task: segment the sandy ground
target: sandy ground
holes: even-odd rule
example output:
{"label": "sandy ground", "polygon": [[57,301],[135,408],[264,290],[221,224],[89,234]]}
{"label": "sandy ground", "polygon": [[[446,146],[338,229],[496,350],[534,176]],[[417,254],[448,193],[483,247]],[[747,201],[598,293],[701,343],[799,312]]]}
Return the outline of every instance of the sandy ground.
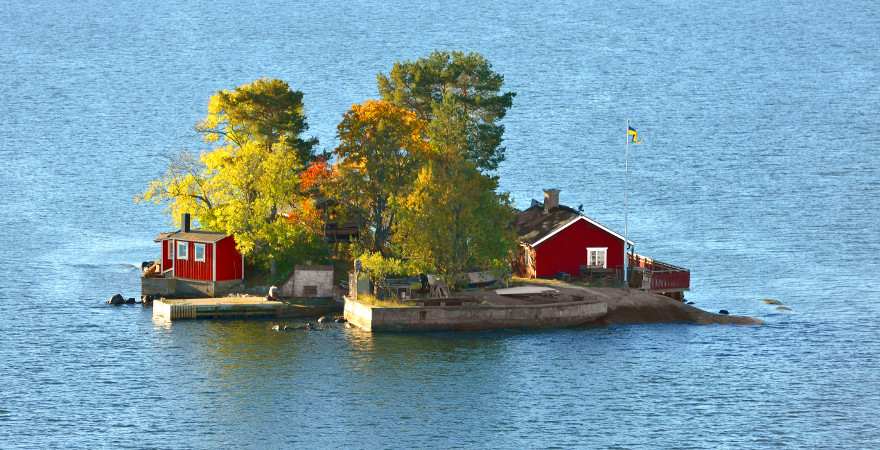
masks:
{"label": "sandy ground", "polygon": [[500,305],[533,304],[581,301],[606,303],[608,307],[608,314],[602,321],[607,324],[663,323],[729,324],[748,325],[758,325],[764,323],[759,319],[742,316],[714,314],[664,296],[634,289],[610,288],[593,288],[579,286],[555,280],[529,280],[528,284],[547,286],[557,289],[558,293],[552,295],[506,296],[498,295],[492,290],[457,293],[456,296],[466,296],[476,298],[486,303]]}

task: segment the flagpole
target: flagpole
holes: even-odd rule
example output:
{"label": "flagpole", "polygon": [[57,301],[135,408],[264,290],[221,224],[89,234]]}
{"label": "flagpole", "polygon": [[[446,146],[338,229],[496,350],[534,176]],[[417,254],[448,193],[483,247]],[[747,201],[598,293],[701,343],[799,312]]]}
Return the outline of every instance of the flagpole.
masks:
{"label": "flagpole", "polygon": [[624,201],[624,258],[623,265],[624,271],[623,275],[624,285],[625,289],[629,287],[628,278],[628,265],[629,265],[627,252],[628,238],[628,157],[629,137],[630,121],[627,117],[626,121],[625,136],[625,178]]}

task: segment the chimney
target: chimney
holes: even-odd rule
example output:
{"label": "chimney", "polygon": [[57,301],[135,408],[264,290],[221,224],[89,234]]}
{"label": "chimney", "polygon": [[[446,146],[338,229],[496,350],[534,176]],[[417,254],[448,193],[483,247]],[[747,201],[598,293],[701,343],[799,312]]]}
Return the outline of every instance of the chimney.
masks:
{"label": "chimney", "polygon": [[560,189],[544,189],[544,212],[547,213],[559,206],[559,197]]}
{"label": "chimney", "polygon": [[191,228],[191,217],[189,213],[184,213],[182,214],[181,223],[181,231],[184,232],[190,232]]}

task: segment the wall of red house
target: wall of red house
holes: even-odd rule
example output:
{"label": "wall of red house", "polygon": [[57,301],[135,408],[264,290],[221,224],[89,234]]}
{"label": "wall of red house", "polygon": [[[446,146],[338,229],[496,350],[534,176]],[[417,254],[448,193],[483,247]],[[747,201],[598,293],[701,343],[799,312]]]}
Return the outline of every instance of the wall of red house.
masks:
{"label": "wall of red house", "polygon": [[242,279],[243,275],[242,257],[236,247],[234,237],[229,236],[215,243],[217,247],[217,263],[216,268],[217,274],[216,281],[222,281]]}
{"label": "wall of red house", "polygon": [[579,220],[535,247],[536,258],[536,271],[537,277],[552,277],[561,272],[566,272],[574,276],[579,275],[581,266],[587,264],[587,247],[608,247],[607,268],[623,268],[624,249],[623,240],[584,220]]}
{"label": "wall of red house", "polygon": [[212,281],[213,249],[214,245],[209,243],[205,243],[205,257],[203,262],[195,261],[195,243],[191,242],[185,242],[188,246],[188,258],[184,260],[176,258],[177,254],[177,243],[182,241],[175,241],[174,247],[175,251],[175,269],[174,273],[176,278],[181,278],[195,280],[208,281]]}
{"label": "wall of red house", "polygon": [[170,253],[168,247],[169,240],[160,241],[161,246],[162,258],[162,270],[164,271],[169,269],[173,267],[173,258],[172,260],[173,252],[172,248]]}

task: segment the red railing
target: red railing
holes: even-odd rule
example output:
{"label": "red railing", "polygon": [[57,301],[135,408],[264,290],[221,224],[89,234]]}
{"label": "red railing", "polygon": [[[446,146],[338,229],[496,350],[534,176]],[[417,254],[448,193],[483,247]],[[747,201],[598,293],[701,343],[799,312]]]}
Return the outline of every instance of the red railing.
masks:
{"label": "red railing", "polygon": [[[690,270],[662,262],[640,255],[636,254],[630,256],[630,265],[635,272],[640,272],[641,276],[641,282],[639,286],[643,289],[656,290],[662,291],[667,290],[684,290],[689,289],[690,281]],[[634,276],[631,280],[635,281]]]}

